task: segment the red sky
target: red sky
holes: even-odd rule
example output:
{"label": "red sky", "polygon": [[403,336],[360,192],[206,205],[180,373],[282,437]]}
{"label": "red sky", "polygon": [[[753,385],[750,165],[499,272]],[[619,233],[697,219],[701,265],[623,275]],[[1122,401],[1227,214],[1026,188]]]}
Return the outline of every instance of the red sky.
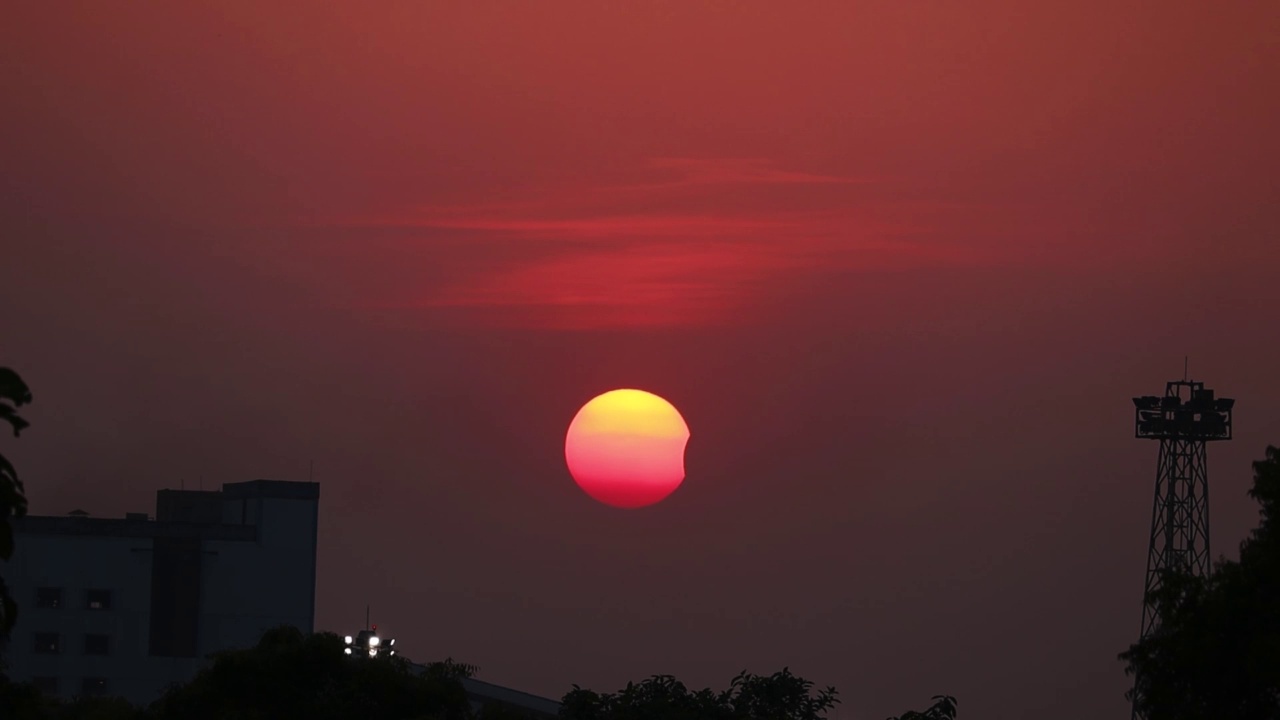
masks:
{"label": "red sky", "polygon": [[[1062,718],[1125,713],[1120,653],[1137,633],[1156,447],[1131,439],[1131,395],[1159,392],[1189,354],[1192,374],[1239,400],[1237,441],[1212,448],[1214,552],[1229,552],[1254,522],[1248,463],[1280,438],[1275,316],[1279,303],[1280,9],[1269,3],[928,3],[890,2],[434,3],[31,5],[10,10],[0,34],[6,112],[0,113],[0,358],[34,385],[33,429],[7,448],[25,475],[35,513],[149,509],[157,488],[261,478],[306,479],[310,461],[323,488],[318,623],[340,632],[361,623],[364,603],[414,658],[451,656],[481,665],[483,678],[558,697],[573,683],[604,690],[662,671],[702,687],[785,666],[845,694],[841,718],[881,718],[951,692],[975,718]],[[690,423],[689,480],[664,504],[631,514],[593,504],[572,484],[561,457],[564,430],[583,401],[614,387],[642,387],[672,400]]]}

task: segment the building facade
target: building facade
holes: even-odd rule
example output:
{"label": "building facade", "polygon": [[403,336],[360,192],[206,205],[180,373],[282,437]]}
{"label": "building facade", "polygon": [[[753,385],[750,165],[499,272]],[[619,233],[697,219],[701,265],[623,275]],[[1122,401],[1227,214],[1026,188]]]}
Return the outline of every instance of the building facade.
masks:
{"label": "building facade", "polygon": [[290,624],[309,634],[314,630],[319,487],[316,483],[257,480],[223,485],[221,491],[159,490],[154,519],[142,513],[128,513],[124,519],[95,518],[79,512],[63,517],[26,517],[15,520],[15,551],[5,569],[7,582],[21,609],[4,651],[12,680],[33,682],[47,693],[68,698],[84,694],[120,696],[142,706],[153,701],[172,683],[188,681],[205,663],[208,655],[220,650],[254,646],[267,628]]}

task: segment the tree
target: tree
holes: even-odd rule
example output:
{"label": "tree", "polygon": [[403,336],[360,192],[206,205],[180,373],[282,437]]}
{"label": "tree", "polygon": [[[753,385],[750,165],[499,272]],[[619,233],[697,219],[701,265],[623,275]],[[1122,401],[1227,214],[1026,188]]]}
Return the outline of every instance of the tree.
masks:
{"label": "tree", "polygon": [[171,688],[151,706],[149,716],[155,720],[273,720],[277,718],[305,718],[311,720],[464,720],[470,716],[470,706],[459,678],[468,667],[452,662],[437,664],[419,675],[408,661],[398,656],[372,658],[345,656],[343,640],[331,633],[304,634],[288,626],[268,631],[255,648],[221,652],[188,683]]}
{"label": "tree", "polygon": [[924,711],[911,711],[901,716],[893,717],[887,720],[954,720],[957,712],[957,700],[951,696],[933,696],[934,705]]}
{"label": "tree", "polygon": [[743,672],[734,678],[727,690],[717,693],[709,689],[691,692],[671,675],[657,675],[639,683],[630,683],[619,692],[601,694],[576,686],[562,698],[560,717],[567,720],[818,720],[838,702],[836,689],[830,687],[816,693],[812,693],[813,683],[797,676],[785,669],[770,676],[758,676]]}
{"label": "tree", "polygon": [[[4,456],[0,454],[0,560],[10,560],[13,550],[13,532],[9,518],[25,516],[27,507],[23,486],[14,467]],[[0,418],[11,426],[15,437],[19,436],[21,431],[29,425],[17,412],[16,408],[32,401],[32,393],[15,371],[0,366]],[[17,604],[11,596],[2,576],[0,578],[0,637],[4,637],[13,626],[17,616]]]}
{"label": "tree", "polygon": [[473,677],[479,670],[477,666],[470,664],[458,662],[449,657],[444,660],[432,662],[425,665],[424,675],[435,678],[458,681],[467,678]]}
{"label": "tree", "polygon": [[31,683],[12,683],[0,680],[0,707],[4,712],[4,720],[146,720],[145,712],[122,699],[89,697],[80,698],[64,703],[55,698],[45,696]]}
{"label": "tree", "polygon": [[1154,720],[1206,720],[1224,718],[1254,718],[1260,720],[1280,718],[1280,594],[1280,449],[1268,446],[1265,459],[1254,463],[1254,482],[1249,495],[1260,504],[1261,523],[1241,545],[1239,561],[1220,559],[1208,577],[1197,577],[1177,572],[1166,573],[1157,602],[1159,622],[1155,631],[1119,656],[1127,664],[1126,673],[1136,677],[1136,687],[1128,694],[1145,716]]}
{"label": "tree", "polygon": [[11,683],[7,678],[0,676],[0,708],[5,708],[6,713],[5,717],[15,720],[43,720],[52,716],[58,704],[51,699],[44,697],[34,685],[29,683]]}

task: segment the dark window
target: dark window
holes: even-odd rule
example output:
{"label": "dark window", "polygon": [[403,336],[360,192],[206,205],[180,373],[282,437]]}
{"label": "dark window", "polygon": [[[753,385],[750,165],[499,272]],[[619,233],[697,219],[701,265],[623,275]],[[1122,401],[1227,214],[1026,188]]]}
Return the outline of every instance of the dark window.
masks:
{"label": "dark window", "polygon": [[37,588],[36,597],[36,607],[47,609],[58,609],[62,607],[62,588],[43,587]]}
{"label": "dark window", "polygon": [[86,634],[84,637],[84,654],[89,655],[110,655],[110,636],[105,634]]}
{"label": "dark window", "polygon": [[105,696],[108,690],[108,682],[105,678],[93,677],[85,677],[82,682],[81,694],[85,696]]}
{"label": "dark window", "polygon": [[86,591],[86,608],[92,610],[110,610],[112,601],[112,594],[110,590],[102,589],[90,589]]}
{"label": "dark window", "polygon": [[33,653],[38,654],[58,654],[60,651],[60,637],[58,633],[38,632],[34,634]]}
{"label": "dark window", "polygon": [[58,695],[59,682],[57,677],[46,676],[32,677],[32,683],[41,694],[47,696],[54,696]]}

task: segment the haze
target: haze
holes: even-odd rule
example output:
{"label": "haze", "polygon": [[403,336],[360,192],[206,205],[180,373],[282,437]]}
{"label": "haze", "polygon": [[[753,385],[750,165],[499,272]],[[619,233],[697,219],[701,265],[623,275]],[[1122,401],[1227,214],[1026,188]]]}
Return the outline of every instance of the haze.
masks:
{"label": "haze", "polygon": [[[6,110],[0,113],[0,359],[32,385],[31,429],[5,451],[23,473],[34,513],[151,511],[155,489],[270,478],[322,483],[317,629],[349,632],[371,614],[416,660],[452,657],[481,666],[480,678],[557,698],[576,684],[607,692],[655,673],[673,673],[692,687],[724,686],[737,671],[791,670],[842,692],[841,718],[885,718],[945,693],[958,696],[965,717],[1001,719],[1120,716],[1128,683],[1115,656],[1137,637],[1157,447],[1132,439],[1132,395],[1157,394],[1184,370],[1237,402],[1235,440],[1210,449],[1214,554],[1231,552],[1256,519],[1248,464],[1279,439],[1276,310],[1279,305],[1280,7],[1273,3],[684,3],[27,4],[9,8],[0,36]],[[565,427],[586,400],[613,387],[643,387],[672,401],[693,427],[684,486],[658,506],[628,513],[599,505],[575,487],[562,458]]]}

